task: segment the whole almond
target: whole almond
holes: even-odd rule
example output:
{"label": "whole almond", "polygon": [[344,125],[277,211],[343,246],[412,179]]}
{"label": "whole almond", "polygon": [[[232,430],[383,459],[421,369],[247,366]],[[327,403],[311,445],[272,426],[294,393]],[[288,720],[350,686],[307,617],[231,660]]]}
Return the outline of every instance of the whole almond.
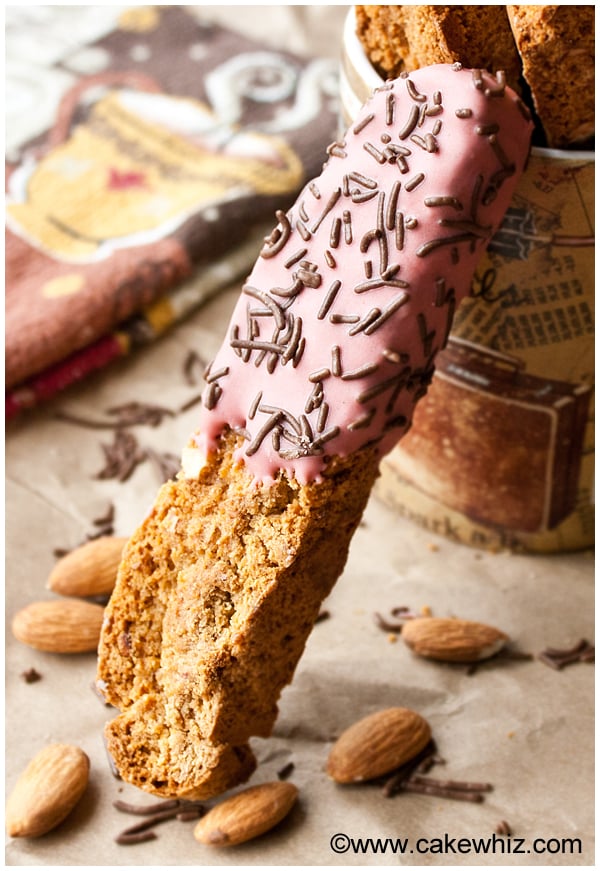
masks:
{"label": "whole almond", "polygon": [[481,623],[453,618],[422,617],[408,620],[403,627],[401,637],[409,647],[418,655],[439,661],[468,663],[486,659],[499,652],[509,638],[498,629]]}
{"label": "whole almond", "polygon": [[110,594],[114,587],[123,549],[128,539],[108,536],[104,536],[88,542],[69,553],[58,561],[47,579],[47,588],[60,595],[85,597]]}
{"label": "whole almond", "polygon": [[12,623],[12,631],[17,640],[39,650],[55,653],[78,653],[95,651],[98,645],[104,616],[104,608],[100,605],[71,598],[35,602],[25,607],[14,616]]}
{"label": "whole almond", "polygon": [[213,807],[197,824],[194,830],[194,837],[201,843],[212,846],[231,846],[248,841],[270,830],[288,814],[297,799],[299,789],[291,783],[278,781],[263,784],[243,790]]}
{"label": "whole almond", "polygon": [[355,723],[343,732],[330,751],[326,769],[329,776],[338,783],[352,783],[371,780],[392,771],[416,756],[431,741],[431,731],[428,723],[421,715],[407,708],[395,707],[376,712]]}
{"label": "whole almond", "polygon": [[8,834],[13,837],[35,837],[45,834],[62,822],[73,809],[85,791],[89,776],[89,758],[79,747],[62,744],[53,744],[41,750],[31,761],[18,780],[6,803],[6,826]]}

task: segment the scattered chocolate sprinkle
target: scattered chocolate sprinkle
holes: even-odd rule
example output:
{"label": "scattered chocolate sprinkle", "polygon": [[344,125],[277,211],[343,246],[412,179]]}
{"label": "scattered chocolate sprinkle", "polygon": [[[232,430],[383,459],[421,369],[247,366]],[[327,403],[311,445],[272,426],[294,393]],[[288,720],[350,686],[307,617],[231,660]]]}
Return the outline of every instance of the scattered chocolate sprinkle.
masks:
{"label": "scattered chocolate sprinkle", "polygon": [[417,617],[417,613],[412,610],[409,606],[395,606],[390,612],[392,616],[405,619],[411,619]]}
{"label": "scattered chocolate sprinkle", "polygon": [[262,442],[271,431],[282,419],[284,415],[282,411],[276,409],[259,430],[254,439],[245,451],[248,456],[252,456],[259,449]]}
{"label": "scattered chocolate sprinkle", "polygon": [[170,799],[143,805],[135,805],[119,799],[113,802],[113,807],[121,812],[139,816],[153,816],[159,813],[169,812],[173,810],[181,808],[181,801],[177,799]]}
{"label": "scattered chocolate sprinkle", "polygon": [[206,363],[198,354],[195,350],[190,350],[184,359],[183,370],[184,377],[188,385],[194,386],[198,383],[199,379],[196,378],[195,371],[199,366],[202,371],[204,371],[206,367]]}
{"label": "scattered chocolate sprinkle", "polygon": [[215,372],[211,371],[206,380],[210,384],[225,376],[229,373],[229,367],[225,366]]}
{"label": "scattered chocolate sprinkle", "polygon": [[455,109],[455,114],[458,118],[462,119],[466,119],[472,117],[472,110],[469,108],[461,108],[456,110]]}
{"label": "scattered chocolate sprinkle", "polygon": [[504,95],[506,86],[506,76],[504,71],[498,70],[496,73],[496,83],[485,88],[484,93],[486,97],[501,97]]}
{"label": "scattered chocolate sprinkle", "polygon": [[314,372],[309,374],[308,379],[311,383],[319,382],[331,376],[331,372],[329,368],[323,366],[323,368]]}
{"label": "scattered chocolate sprinkle", "polygon": [[341,196],[342,192],[338,186],[334,191],[330,197],[323,211],[317,220],[313,224],[311,230],[314,234],[324,219],[333,208]]}
{"label": "scattered chocolate sprinkle", "polygon": [[59,412],[55,415],[56,419],[92,429],[120,429],[143,424],[155,427],[161,424],[165,416],[175,416],[172,410],[159,406],[134,402],[108,409],[107,414],[115,416],[116,420],[111,422],[86,419],[66,412]]}
{"label": "scattered chocolate sprinkle", "polygon": [[403,791],[416,793],[443,798],[479,803],[484,800],[483,794],[479,792],[471,792],[460,789],[451,789],[437,786],[435,783],[430,783],[422,782],[426,779],[422,777],[421,781],[416,781],[412,779],[407,780],[400,786],[399,791]]}
{"label": "scattered chocolate sprinkle", "polygon": [[337,314],[333,313],[329,318],[330,322],[334,324],[353,324],[357,323],[360,319],[359,315],[353,315]]}
{"label": "scattered chocolate sprinkle", "polygon": [[434,786],[440,789],[446,789],[461,792],[468,792],[479,793],[492,791],[493,787],[490,783],[482,782],[466,782],[449,779],[442,780],[425,777],[419,774],[414,774],[411,780],[416,783]]}
{"label": "scattered chocolate sprinkle", "polygon": [[128,480],[135,470],[146,458],[146,453],[140,448],[138,440],[133,434],[122,430],[117,430],[114,435],[113,443],[109,445],[100,443],[105,457],[105,466],[95,477],[101,480],[116,479],[122,483]]}
{"label": "scattered chocolate sprinkle", "polygon": [[113,503],[109,503],[106,513],[102,516],[97,518],[92,521],[95,526],[109,526],[113,523],[115,514],[115,508]]}
{"label": "scattered chocolate sprinkle", "polygon": [[376,624],[379,628],[386,632],[401,633],[404,625],[402,622],[398,623],[393,623],[387,620],[379,613],[375,612],[373,616]]}
{"label": "scattered chocolate sprinkle", "polygon": [[377,191],[361,191],[358,189],[354,189],[351,193],[352,202],[360,204],[361,203],[366,202],[372,199],[377,195]]}
{"label": "scattered chocolate sprinkle", "polygon": [[202,392],[193,396],[180,406],[179,410],[181,414],[187,411],[191,408],[198,404],[202,401],[203,396]]}
{"label": "scattered chocolate sprinkle", "polygon": [[506,835],[511,836],[512,832],[511,828],[507,821],[503,820],[498,823],[495,829],[495,833],[499,835]]}
{"label": "scattered chocolate sprinkle", "polygon": [[302,248],[285,261],[284,266],[287,268],[289,268],[304,257],[307,252],[307,248]]}
{"label": "scattered chocolate sprinkle", "polygon": [[347,152],[345,150],[346,143],[345,140],[332,142],[326,149],[326,153],[331,156],[343,158],[347,157]]}
{"label": "scattered chocolate sprinkle", "polygon": [[29,684],[37,682],[42,679],[42,675],[34,668],[32,667],[21,673],[21,677],[25,683]]}
{"label": "scattered chocolate sprinkle", "polygon": [[383,311],[381,311],[377,318],[370,323],[365,329],[365,334],[370,335],[395,313],[399,308],[406,304],[409,300],[410,296],[407,292],[403,291],[390,302]]}
{"label": "scattered chocolate sprinkle", "polygon": [[135,832],[127,830],[117,835],[115,839],[115,842],[120,845],[128,845],[137,844],[153,840],[157,838],[156,833],[150,830],[146,831],[141,831]]}
{"label": "scattered chocolate sprinkle", "polygon": [[472,80],[474,85],[476,89],[481,90],[484,88],[483,75],[481,69],[472,69]]}
{"label": "scattered chocolate sprinkle", "polygon": [[427,101],[427,96],[419,92],[414,83],[410,78],[406,78],[407,89],[409,94],[412,99],[416,101],[421,103]]}
{"label": "scattered chocolate sprinkle", "polygon": [[156,427],[160,425],[165,417],[173,417],[174,413],[172,410],[159,406],[141,403],[135,401],[108,409],[107,414],[117,416],[118,426],[149,425],[152,427]]}
{"label": "scattered chocolate sprinkle", "polygon": [[405,185],[405,190],[411,192],[417,187],[424,181],[425,177],[424,173],[418,173],[409,180]]}
{"label": "scattered chocolate sprinkle", "polygon": [[308,187],[309,190],[313,195],[316,199],[320,199],[321,194],[315,182],[311,181]]}
{"label": "scattered chocolate sprinkle", "polygon": [[204,404],[207,409],[211,410],[216,407],[219,399],[222,394],[222,388],[216,383],[214,383],[209,386],[205,396],[205,400]]}
{"label": "scattered chocolate sprinkle", "polygon": [[121,845],[128,845],[140,843],[157,838],[155,827],[170,820],[189,821],[196,820],[205,813],[205,807],[199,802],[174,799],[145,805],[138,806],[119,800],[113,802],[113,806],[119,811],[133,815],[145,817],[142,821],[126,829],[116,836],[115,841]]}
{"label": "scattered chocolate sprinkle", "polygon": [[285,245],[291,233],[291,224],[286,214],[281,210],[277,210],[275,214],[280,226],[276,226],[269,237],[265,238],[265,244],[259,254],[264,258],[270,258],[276,255]]}
{"label": "scattered chocolate sprinkle", "polygon": [[327,264],[331,269],[335,269],[337,265],[336,261],[329,249],[326,249],[324,253],[324,258]]}
{"label": "scattered chocolate sprinkle", "polygon": [[342,215],[342,219],[344,227],[344,240],[346,244],[351,244],[353,239],[352,230],[352,221],[350,212],[345,209]]}
{"label": "scattered chocolate sprinkle", "polygon": [[367,376],[375,372],[379,368],[379,364],[375,363],[367,363],[353,370],[345,372],[341,377],[344,381],[359,379]]}
{"label": "scattered chocolate sprinkle", "polygon": [[543,663],[556,670],[560,670],[566,666],[572,664],[579,662],[594,662],[595,658],[595,647],[586,640],[582,638],[577,644],[570,648],[566,649],[560,649],[549,647],[540,653],[537,658]]}
{"label": "scattered chocolate sprinkle", "polygon": [[330,246],[334,249],[338,247],[340,239],[341,231],[341,219],[337,216],[332,223],[331,231],[330,236]]}
{"label": "scattered chocolate sprinkle", "polygon": [[386,97],[386,123],[388,126],[394,124],[394,108],[395,106],[394,101],[394,97],[393,93],[389,93]]}
{"label": "scattered chocolate sprinkle", "polygon": [[463,209],[463,205],[457,197],[451,196],[432,196],[424,198],[424,204],[429,207],[435,207],[450,206],[459,211]]}
{"label": "scattered chocolate sprinkle", "polygon": [[293,772],[295,767],[294,763],[290,761],[281,769],[277,772],[277,776],[279,780],[286,780]]}
{"label": "scattered chocolate sprinkle", "polygon": [[176,819],[183,822],[186,822],[199,819],[204,813],[204,810],[199,807],[188,810],[184,810],[180,811],[176,814]]}
{"label": "scattered chocolate sprinkle", "polygon": [[260,404],[262,400],[262,391],[259,391],[255,397],[250,407],[248,415],[249,419],[253,419]]}
{"label": "scattered chocolate sprinkle", "polygon": [[397,218],[400,213],[397,212],[397,204],[401,183],[400,181],[395,181],[389,196],[385,219],[385,223],[386,229],[390,230],[394,229]]}
{"label": "scattered chocolate sprinkle", "polygon": [[317,421],[316,429],[318,433],[322,433],[324,431],[329,411],[329,404],[323,400],[320,404],[319,413]]}
{"label": "scattered chocolate sprinkle", "polygon": [[369,427],[371,423],[376,412],[375,408],[371,410],[355,420],[349,424],[348,424],[347,428],[352,431],[363,428]]}
{"label": "scattered chocolate sprinkle", "polygon": [[375,118],[375,114],[369,114],[362,119],[358,124],[354,126],[353,131],[355,135],[359,133]]}
{"label": "scattered chocolate sprinkle", "polygon": [[62,558],[71,552],[71,550],[67,548],[62,548],[58,547],[53,549],[53,555],[57,560]]}
{"label": "scattered chocolate sprinkle", "polygon": [[499,132],[500,128],[497,123],[491,123],[487,124],[481,124],[475,126],[475,130],[476,134],[484,136],[490,136]]}
{"label": "scattered chocolate sprinkle", "polygon": [[402,787],[402,786],[420,767],[427,760],[436,758],[437,748],[434,740],[432,738],[429,743],[417,754],[385,778],[383,786],[383,793],[385,797],[391,797],[397,793]]}
{"label": "scattered chocolate sprinkle", "polygon": [[368,142],[363,144],[363,149],[375,159],[379,164],[383,164],[386,162],[386,158],[384,154],[375,146],[371,143]]}
{"label": "scattered chocolate sprinkle", "polygon": [[341,364],[341,351],[340,346],[334,345],[331,349],[331,354],[332,360],[331,369],[333,376],[340,376],[342,371]]}
{"label": "scattered chocolate sprinkle", "polygon": [[305,225],[301,220],[297,220],[296,224],[296,228],[304,241],[309,241],[311,237],[311,233]]}

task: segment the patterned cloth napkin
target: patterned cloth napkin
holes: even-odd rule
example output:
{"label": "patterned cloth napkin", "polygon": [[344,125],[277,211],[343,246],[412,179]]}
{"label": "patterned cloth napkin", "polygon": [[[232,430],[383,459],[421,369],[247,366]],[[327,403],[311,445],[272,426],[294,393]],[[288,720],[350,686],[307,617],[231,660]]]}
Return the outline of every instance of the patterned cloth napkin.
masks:
{"label": "patterned cloth napkin", "polygon": [[218,290],[247,272],[256,257],[256,228],[273,226],[277,209],[287,209],[306,180],[319,173],[327,144],[335,137],[337,124],[336,69],[330,60],[308,59],[271,49],[219,25],[204,22],[184,7],[168,6],[124,8],[116,7],[13,7],[7,13],[7,146],[5,379],[7,418],[33,405],[154,338]]}

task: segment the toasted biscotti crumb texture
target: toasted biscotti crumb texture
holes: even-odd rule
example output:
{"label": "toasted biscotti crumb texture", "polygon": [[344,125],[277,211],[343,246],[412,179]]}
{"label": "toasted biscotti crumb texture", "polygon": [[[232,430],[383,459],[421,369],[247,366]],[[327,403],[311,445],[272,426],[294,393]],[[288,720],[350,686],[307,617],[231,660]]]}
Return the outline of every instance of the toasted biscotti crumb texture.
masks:
{"label": "toasted biscotti crumb texture", "polygon": [[595,7],[591,5],[536,6],[532,5],[508,5],[507,10],[515,41],[522,59],[523,75],[530,89],[534,106],[545,132],[548,146],[562,147],[581,142],[594,135],[595,115]]}
{"label": "toasted biscotti crumb texture", "polygon": [[492,71],[503,70],[511,87],[519,92],[521,66],[513,38],[505,7],[496,5],[479,6],[357,5],[355,9],[357,34],[373,64],[385,78],[398,76],[402,71],[411,71],[431,64],[460,62],[467,67],[488,69]]}
{"label": "toasted biscotti crumb texture", "polygon": [[323,600],[343,570],[351,537],[359,522],[378,470],[374,451],[368,449],[343,461],[334,461],[322,483],[301,484],[282,475],[272,486],[253,485],[244,467],[233,462],[235,437],[230,434],[197,481],[179,480],[162,486],[152,511],[126,547],[115,590],[108,607],[99,652],[99,682],[107,701],[123,711],[106,729],[108,750],[123,778],[155,794],[207,798],[247,779],[255,765],[247,743],[250,735],[269,736],[277,713],[277,701],[284,686],[290,681]]}

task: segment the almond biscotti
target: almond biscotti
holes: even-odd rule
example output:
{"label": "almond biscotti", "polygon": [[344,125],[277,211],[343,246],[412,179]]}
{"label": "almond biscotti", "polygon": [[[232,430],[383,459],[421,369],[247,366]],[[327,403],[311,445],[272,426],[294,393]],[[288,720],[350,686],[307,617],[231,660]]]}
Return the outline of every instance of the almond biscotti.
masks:
{"label": "almond biscotti", "polygon": [[381,5],[355,5],[356,32],[373,64],[384,78],[396,77],[405,71],[412,71],[431,64],[461,62],[465,67],[504,71],[508,82],[515,91],[520,91],[521,65],[505,7],[498,4],[461,6]]}
{"label": "almond biscotti", "polygon": [[280,213],[239,296],[224,342],[208,370],[198,428],[184,449],[179,480],[163,485],[149,514],[126,547],[104,623],[99,650],[98,688],[120,712],[106,727],[107,747],[123,779],[162,796],[211,797],[247,779],[255,765],[249,739],[271,734],[281,690],[290,681],[323,601],[344,569],[350,543],[378,473],[379,461],[410,427],[413,410],[430,383],[437,354],[446,343],[455,308],[470,290],[473,269],[503,216],[526,161],[532,127],[528,112],[502,76],[452,65],[434,65],[388,83],[372,95],[343,139],[331,144],[321,176],[307,184],[290,210]]}

